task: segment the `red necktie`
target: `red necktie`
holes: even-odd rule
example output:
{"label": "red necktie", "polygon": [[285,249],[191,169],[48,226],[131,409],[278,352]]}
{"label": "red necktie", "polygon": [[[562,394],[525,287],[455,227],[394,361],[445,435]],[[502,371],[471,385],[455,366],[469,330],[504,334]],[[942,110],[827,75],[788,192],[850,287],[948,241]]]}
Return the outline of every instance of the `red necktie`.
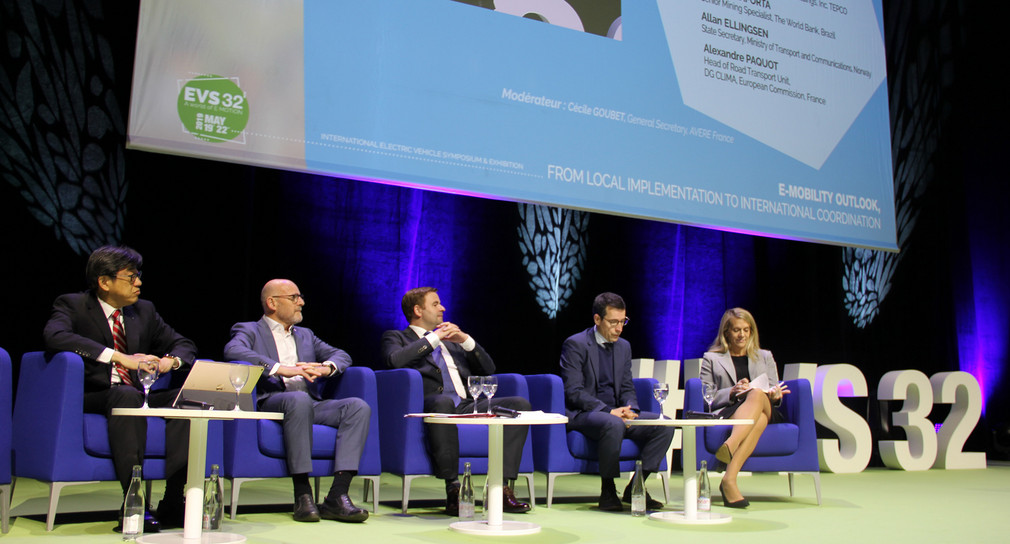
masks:
{"label": "red necktie", "polygon": [[[111,315],[113,322],[113,329],[114,349],[121,353],[126,354],[126,340],[124,327],[119,319],[121,310],[117,309]],[[123,384],[129,385],[133,385],[133,381],[130,377],[128,369],[118,363],[113,363],[115,371]]]}

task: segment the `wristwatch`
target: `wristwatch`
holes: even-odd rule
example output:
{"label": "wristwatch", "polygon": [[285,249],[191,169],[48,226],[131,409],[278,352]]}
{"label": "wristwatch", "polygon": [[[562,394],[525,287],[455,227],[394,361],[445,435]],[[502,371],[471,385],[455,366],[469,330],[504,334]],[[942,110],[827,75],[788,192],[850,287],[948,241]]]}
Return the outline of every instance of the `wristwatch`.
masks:
{"label": "wristwatch", "polygon": [[170,354],[166,354],[164,357],[172,358],[174,361],[174,363],[172,367],[172,370],[177,370],[182,366],[183,362],[179,357]]}

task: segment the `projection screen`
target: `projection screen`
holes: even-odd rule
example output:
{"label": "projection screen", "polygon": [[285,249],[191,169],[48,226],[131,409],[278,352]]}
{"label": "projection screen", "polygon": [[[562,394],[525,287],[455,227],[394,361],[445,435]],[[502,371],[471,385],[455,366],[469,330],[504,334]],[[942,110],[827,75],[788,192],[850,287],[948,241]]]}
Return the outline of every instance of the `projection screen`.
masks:
{"label": "projection screen", "polygon": [[881,0],[279,0],[142,0],[129,122],[129,147],[508,200],[539,203],[793,239],[893,250],[896,246]]}

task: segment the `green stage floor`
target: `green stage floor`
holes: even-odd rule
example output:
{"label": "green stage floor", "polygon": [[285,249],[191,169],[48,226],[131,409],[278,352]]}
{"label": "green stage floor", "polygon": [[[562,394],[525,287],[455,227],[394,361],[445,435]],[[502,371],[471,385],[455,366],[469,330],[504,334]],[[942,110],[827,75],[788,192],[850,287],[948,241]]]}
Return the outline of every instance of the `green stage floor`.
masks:
{"label": "green stage floor", "polygon": [[[809,476],[797,476],[796,497],[789,498],[786,476],[762,473],[740,478],[740,488],[753,503],[745,511],[722,508],[720,499],[714,498],[714,510],[735,516],[730,524],[709,526],[679,526],[624,514],[596,512],[594,505],[600,480],[590,476],[568,476],[559,478],[554,506],[544,508],[545,476],[536,475],[536,490],[541,499],[532,513],[504,517],[539,524],[543,530],[534,536],[480,537],[453,533],[447,528],[452,519],[438,513],[442,495],[441,482],[429,477],[414,481],[411,493],[413,507],[404,516],[399,512],[400,478],[385,473],[382,477],[379,512],[359,526],[327,521],[313,524],[294,523],[290,517],[291,485],[286,478],[243,484],[238,520],[225,520],[224,530],[245,535],[250,543],[364,542],[389,543],[443,543],[486,542],[497,537],[515,543],[665,542],[670,541],[717,542],[744,536],[749,542],[1005,542],[1010,514],[1010,463],[991,463],[987,470],[905,472],[873,468],[858,474],[821,474],[823,505],[815,505],[813,481]],[[46,485],[24,478],[15,484],[10,532],[0,537],[0,544],[23,542],[116,543],[120,537],[112,531],[121,493],[113,482],[64,488],[54,532],[45,532]],[[679,510],[681,478],[676,473],[671,480],[673,500],[663,510]],[[659,480],[650,481],[650,493],[658,499],[663,496]],[[356,480],[352,489],[356,503],[360,505],[361,484]],[[516,495],[526,497],[525,486],[520,482]],[[157,483],[154,492],[156,500],[161,494]]]}

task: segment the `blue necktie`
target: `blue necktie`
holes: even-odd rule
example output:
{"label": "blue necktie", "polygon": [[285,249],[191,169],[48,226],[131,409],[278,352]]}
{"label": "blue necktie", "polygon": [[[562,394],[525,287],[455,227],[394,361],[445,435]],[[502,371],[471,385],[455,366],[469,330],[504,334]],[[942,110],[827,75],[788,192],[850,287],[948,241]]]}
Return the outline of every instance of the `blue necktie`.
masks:
{"label": "blue necktie", "polygon": [[461,400],[456,392],[455,387],[449,374],[449,370],[442,354],[441,350],[441,346],[434,348],[433,355],[434,360],[441,372],[443,384],[443,394],[452,396],[454,405],[458,406]]}

